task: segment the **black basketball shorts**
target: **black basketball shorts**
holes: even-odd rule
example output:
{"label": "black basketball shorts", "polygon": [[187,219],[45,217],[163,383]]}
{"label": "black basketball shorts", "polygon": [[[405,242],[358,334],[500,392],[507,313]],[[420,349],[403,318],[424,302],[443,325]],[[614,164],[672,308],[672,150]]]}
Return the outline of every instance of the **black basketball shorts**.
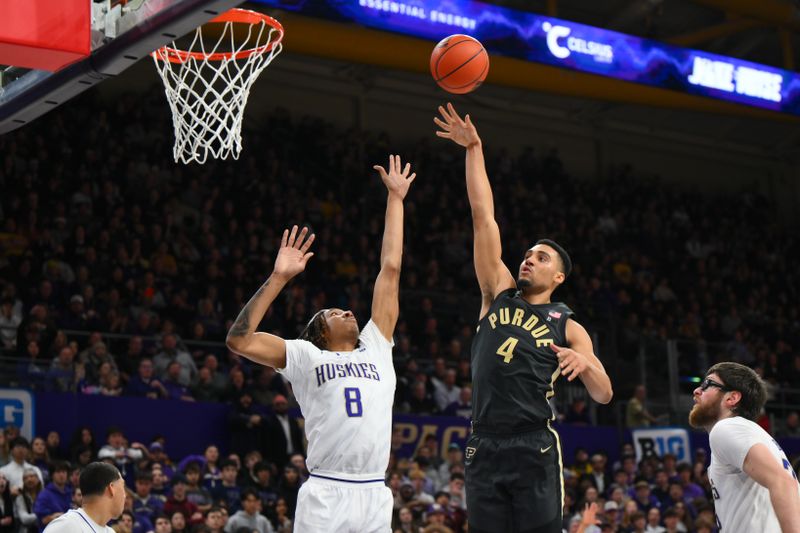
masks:
{"label": "black basketball shorts", "polygon": [[557,433],[548,426],[525,433],[505,436],[496,434],[474,433],[467,442],[465,450],[467,508],[470,533],[562,533],[563,483],[560,443]]}

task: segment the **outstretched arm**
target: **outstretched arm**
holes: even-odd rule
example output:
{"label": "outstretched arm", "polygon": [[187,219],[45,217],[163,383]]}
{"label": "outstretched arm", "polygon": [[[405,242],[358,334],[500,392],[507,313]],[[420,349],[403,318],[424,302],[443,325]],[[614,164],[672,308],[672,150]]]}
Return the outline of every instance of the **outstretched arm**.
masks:
{"label": "outstretched arm", "polygon": [[482,295],[481,318],[486,314],[492,301],[502,291],[515,286],[515,279],[501,259],[502,251],[499,228],[494,217],[493,194],[486,170],[481,140],[468,114],[464,120],[458,115],[452,104],[448,103],[447,108],[439,107],[442,119],[435,117],[434,121],[441,130],[436,132],[437,136],[449,139],[466,149],[466,180],[468,197],[472,213],[474,237],[474,258],[475,268]]}
{"label": "outstretched arm", "polygon": [[399,283],[403,245],[403,228],[404,210],[403,201],[411,184],[416,177],[415,173],[410,174],[410,164],[406,163],[404,169],[399,155],[395,156],[389,155],[389,173],[382,166],[376,165],[372,168],[377,170],[388,191],[385,223],[380,262],[381,267],[374,288],[372,306],[372,319],[387,340],[391,340],[399,313]]}
{"label": "outstretched arm", "polygon": [[570,382],[577,377],[580,378],[593,400],[602,404],[608,404],[613,396],[613,389],[609,378],[602,364],[593,352],[593,344],[587,331],[576,321],[569,319],[566,326],[566,336],[571,348],[560,347],[553,344],[551,348],[556,352],[559,362],[561,372]]}
{"label": "outstretched arm", "polygon": [[298,236],[298,228],[295,224],[290,233],[288,229],[284,231],[281,244],[272,274],[243,308],[228,333],[226,343],[229,349],[255,362],[277,368],[284,368],[286,364],[286,345],[283,339],[275,335],[255,331],[268,309],[284,286],[295,276],[303,271],[307,262],[314,254],[308,251],[315,237],[313,233],[307,238],[308,228],[304,227]]}
{"label": "outstretched arm", "polygon": [[794,477],[790,468],[785,468],[778,463],[766,445],[759,443],[752,446],[746,456],[742,468],[744,472],[769,491],[770,499],[779,523],[783,532],[800,533],[800,493],[798,489],[798,481]]}

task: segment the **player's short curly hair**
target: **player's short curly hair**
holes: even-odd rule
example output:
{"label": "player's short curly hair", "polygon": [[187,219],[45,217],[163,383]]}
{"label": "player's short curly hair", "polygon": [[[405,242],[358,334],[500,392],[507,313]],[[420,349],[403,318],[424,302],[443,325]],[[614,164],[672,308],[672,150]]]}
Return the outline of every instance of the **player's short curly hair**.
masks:
{"label": "player's short curly hair", "polygon": [[299,335],[298,339],[309,341],[321,350],[327,350],[328,344],[327,334],[328,330],[327,322],[325,318],[325,313],[328,309],[323,309],[314,314],[314,315],[309,321],[304,329]]}

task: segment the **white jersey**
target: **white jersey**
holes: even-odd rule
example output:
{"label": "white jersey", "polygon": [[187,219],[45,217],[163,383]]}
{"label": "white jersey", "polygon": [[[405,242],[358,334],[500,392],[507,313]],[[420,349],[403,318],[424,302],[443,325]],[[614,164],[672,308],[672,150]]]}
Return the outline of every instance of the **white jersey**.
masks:
{"label": "white jersey", "polygon": [[277,370],[289,379],[305,420],[305,431],[308,441],[308,457],[306,462],[310,473],[317,476],[351,481],[383,480],[388,466],[392,428],[392,410],[396,381],[392,358],[393,343],[386,339],[371,319],[360,333],[358,348],[351,352],[333,352],[319,349],[306,340],[286,340],[286,368]]}
{"label": "white jersey", "polygon": [[50,522],[44,530],[45,533],[114,533],[113,529],[104,525],[102,526],[96,523],[81,509],[74,509],[69,511]]}
{"label": "white jersey", "polygon": [[708,473],[712,488],[718,525],[721,532],[754,533],[780,533],[781,529],[770,500],[769,491],[746,474],[743,470],[744,461],[751,447],[760,443],[765,445],[790,477],[795,475],[785,454],[775,440],[760,425],[741,417],[733,417],[721,420],[715,424],[710,433],[711,461]]}

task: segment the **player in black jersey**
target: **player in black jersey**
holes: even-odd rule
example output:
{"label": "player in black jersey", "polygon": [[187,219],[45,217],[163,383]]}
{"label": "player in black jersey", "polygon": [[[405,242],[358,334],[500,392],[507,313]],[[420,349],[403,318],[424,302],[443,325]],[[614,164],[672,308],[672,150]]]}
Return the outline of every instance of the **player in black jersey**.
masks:
{"label": "player in black jersey", "polygon": [[516,279],[502,261],[500,234],[494,215],[493,195],[485,167],[481,140],[468,114],[463,120],[449,103],[446,108],[439,107],[441,118],[433,118],[440,130],[436,134],[466,148],[466,184],[473,219],[475,268],[482,295],[479,326],[472,345],[473,411],[473,433],[466,446],[466,494],[470,533],[503,532],[558,533],[562,532],[563,484],[560,443],[557,434],[549,425],[554,416],[547,400],[553,395],[553,382],[562,374],[570,381],[579,378],[595,401],[605,404],[612,399],[612,386],[602,364],[594,354],[591,340],[586,330],[571,317],[572,312],[564,303],[551,303],[551,295],[570,273],[571,261],[566,251],[552,240],[541,239],[525,253]]}

